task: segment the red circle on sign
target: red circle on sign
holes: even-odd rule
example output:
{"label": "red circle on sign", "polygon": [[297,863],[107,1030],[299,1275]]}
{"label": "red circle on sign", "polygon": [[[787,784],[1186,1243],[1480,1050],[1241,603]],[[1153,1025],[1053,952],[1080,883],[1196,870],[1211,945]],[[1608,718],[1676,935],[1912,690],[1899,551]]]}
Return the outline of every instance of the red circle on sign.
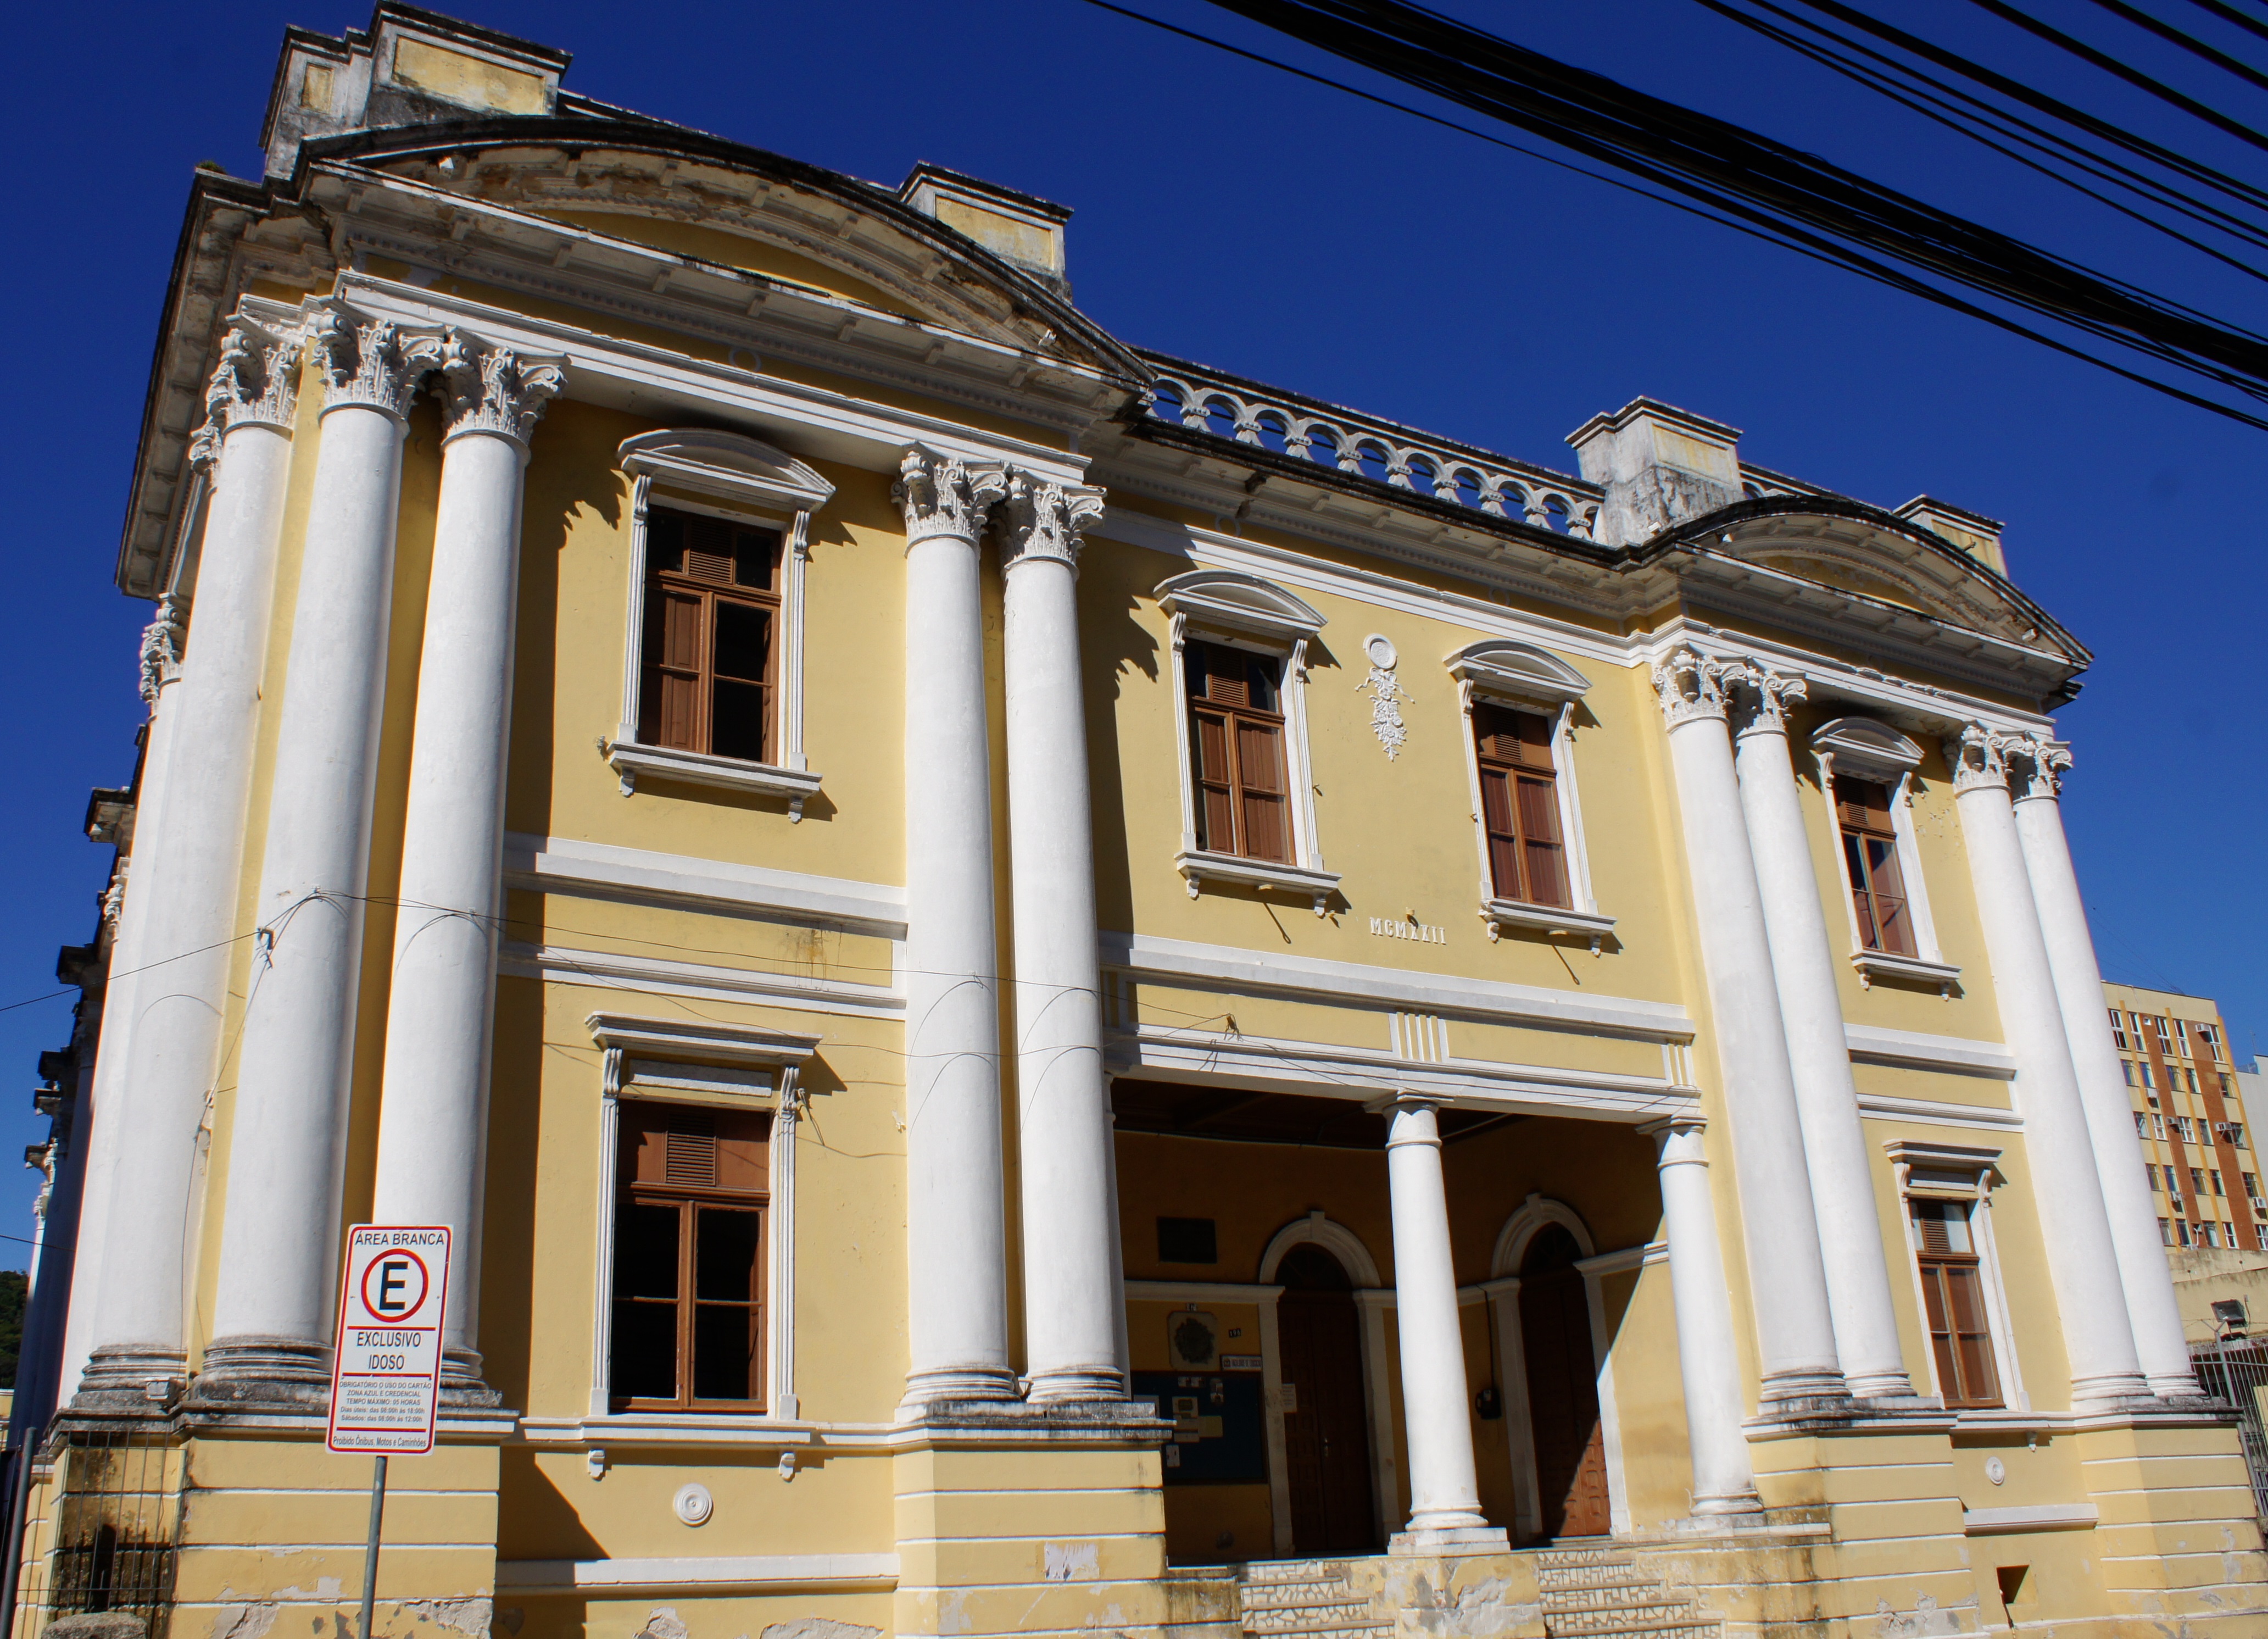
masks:
{"label": "red circle on sign", "polygon": [[423,1305],[430,1283],[430,1274],[424,1263],[414,1251],[395,1249],[380,1254],[366,1266],[361,1283],[361,1300],[366,1312],[383,1320],[398,1320],[415,1313]]}

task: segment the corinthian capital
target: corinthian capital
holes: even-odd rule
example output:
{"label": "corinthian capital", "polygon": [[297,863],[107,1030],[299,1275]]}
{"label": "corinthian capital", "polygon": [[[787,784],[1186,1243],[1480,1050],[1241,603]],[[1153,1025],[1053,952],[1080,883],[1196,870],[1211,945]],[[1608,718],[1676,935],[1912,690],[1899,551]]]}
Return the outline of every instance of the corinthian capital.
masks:
{"label": "corinthian capital", "polygon": [[906,450],[893,494],[903,510],[909,547],[935,537],[952,536],[974,543],[983,529],[989,508],[1007,492],[1006,470],[993,463],[969,464],[916,444]]}
{"label": "corinthian capital", "polygon": [[1744,659],[1726,663],[1720,670],[1720,683],[1733,706],[1735,734],[1742,735],[1758,733],[1786,734],[1787,707],[1808,698],[1808,683],[1802,677],[1780,675],[1750,660]]}
{"label": "corinthian capital", "polygon": [[334,299],[314,306],[309,336],[327,385],[325,410],[351,405],[373,408],[403,419],[421,379],[441,363],[442,342],[439,330],[406,328],[361,314]]}
{"label": "corinthian capital", "polygon": [[160,599],[158,612],[143,633],[140,653],[140,693],[145,703],[154,707],[162,690],[178,678],[187,621],[185,603],[177,594],[168,593]]}
{"label": "corinthian capital", "polygon": [[2059,799],[2062,775],[2072,766],[2073,759],[2069,745],[2036,734],[2008,738],[2004,754],[2014,801]]}
{"label": "corinthian capital", "polygon": [[2015,742],[2013,737],[1992,730],[1980,723],[1973,723],[1943,742],[1943,753],[1952,774],[1955,794],[1989,786],[2008,785],[2007,751]]}
{"label": "corinthian capital", "polygon": [[305,339],[297,330],[276,333],[240,314],[232,319],[205,395],[207,421],[192,440],[190,454],[193,461],[213,458],[227,432],[239,425],[260,425],[288,430],[295,420],[299,359]]}
{"label": "corinthian capital", "polygon": [[1697,720],[1712,718],[1722,721],[1727,714],[1723,682],[1727,672],[1735,669],[1689,648],[1676,650],[1653,667],[1651,677],[1668,725],[1673,729]]}
{"label": "corinthian capital", "polygon": [[1103,514],[1106,493],[1101,489],[1086,486],[1064,486],[1012,468],[1005,475],[1006,513],[1001,532],[1004,567],[1043,558],[1061,561],[1076,569],[1083,527]]}
{"label": "corinthian capital", "polygon": [[459,329],[447,334],[439,361],[448,418],[445,440],[467,433],[487,433],[504,438],[524,449],[547,402],[564,387],[563,358],[529,357],[483,343]]}

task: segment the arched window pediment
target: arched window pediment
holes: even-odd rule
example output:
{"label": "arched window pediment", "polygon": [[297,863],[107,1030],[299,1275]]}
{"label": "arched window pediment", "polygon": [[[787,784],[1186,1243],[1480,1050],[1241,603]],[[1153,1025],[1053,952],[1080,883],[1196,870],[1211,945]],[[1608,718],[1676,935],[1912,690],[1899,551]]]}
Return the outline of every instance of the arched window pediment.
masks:
{"label": "arched window pediment", "polygon": [[1169,577],[1154,589],[1161,607],[1169,614],[1186,616],[1200,623],[1286,642],[1314,637],[1326,623],[1326,617],[1298,596],[1260,577],[1234,571],[1200,569]]}
{"label": "arched window pediment", "polygon": [[1591,687],[1588,678],[1570,665],[1535,646],[1506,639],[1487,639],[1467,646],[1446,657],[1445,663],[1453,676],[1473,684],[1479,692],[1559,705],[1580,698]]}
{"label": "arched window pediment", "polygon": [[1837,719],[1821,727],[1811,735],[1810,744],[1815,753],[1832,758],[1837,772],[1893,784],[1919,765],[1924,754],[1921,747],[1890,725],[1870,718],[1852,716]]}
{"label": "arched window pediment", "polygon": [[664,429],[633,436],[617,447],[621,469],[634,476],[650,476],[666,485],[714,496],[762,502],[799,512],[814,512],[833,497],[834,485],[808,465],[763,441],[744,434],[718,429]]}

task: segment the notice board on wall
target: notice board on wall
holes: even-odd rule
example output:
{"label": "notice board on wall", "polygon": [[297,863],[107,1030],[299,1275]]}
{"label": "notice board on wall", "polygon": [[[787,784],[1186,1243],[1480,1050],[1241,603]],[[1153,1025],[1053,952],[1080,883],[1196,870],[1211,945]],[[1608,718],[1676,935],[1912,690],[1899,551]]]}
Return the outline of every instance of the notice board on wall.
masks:
{"label": "notice board on wall", "polygon": [[1263,1383],[1256,1370],[1198,1372],[1133,1372],[1132,1392],[1137,1398],[1155,1398],[1160,1415],[1174,1421],[1175,1433],[1162,1452],[1164,1482],[1168,1485],[1265,1482],[1268,1477]]}

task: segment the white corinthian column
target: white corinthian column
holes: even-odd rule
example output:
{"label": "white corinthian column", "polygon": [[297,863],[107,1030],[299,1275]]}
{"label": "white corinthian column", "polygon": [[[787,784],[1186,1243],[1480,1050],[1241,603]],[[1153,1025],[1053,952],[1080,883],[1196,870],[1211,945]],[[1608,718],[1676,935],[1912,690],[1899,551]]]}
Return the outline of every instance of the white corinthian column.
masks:
{"label": "white corinthian column", "polygon": [[1822,900],[1787,742],[1786,706],[1804,698],[1805,684],[1749,663],[1730,678],[1737,710],[1736,765],[1798,1104],[1838,1358],[1852,1394],[1870,1399],[1912,1397],[1892,1302],[1889,1269]]}
{"label": "white corinthian column", "polygon": [[1690,1511],[1696,1517],[1762,1513],[1745,1432],[1737,1347],[1707,1167],[1704,1119],[1697,1114],[1670,1117],[1638,1129],[1655,1140],[1692,1477]]}
{"label": "white corinthian column", "polygon": [[[2102,1185],[2050,959],[2012,808],[2004,756],[2012,738],[1974,725],[1945,744],[2004,1032],[2019,1066],[2014,1087],[2070,1367],[2074,1407],[2149,1396],[2139,1362]],[[2113,1171],[2137,1172],[2130,1140],[2128,1152]],[[2094,1005],[2098,1018],[2102,1006],[2099,989]]]}
{"label": "white corinthian column", "polygon": [[1005,1215],[990,768],[978,544],[988,508],[1005,492],[1005,474],[917,447],[907,450],[895,491],[907,527],[905,767],[908,933],[904,952],[909,1365],[903,1409],[912,1414],[931,1402],[1016,1398],[1007,1348]]}
{"label": "white corinthian column", "polygon": [[483,1393],[477,1343],[479,1253],[523,484],[528,438],[546,401],[564,384],[559,360],[526,358],[453,332],[441,362],[447,412],[431,572],[421,655],[385,1054],[373,1214],[376,1222],[450,1225],[453,1229],[444,1332],[445,1383],[459,1392]]}
{"label": "white corinthian column", "polygon": [[337,1240],[375,767],[379,750],[406,414],[419,379],[438,361],[438,336],[362,316],[335,299],[316,307],[311,333],[328,388],[283,698],[257,913],[260,920],[242,1033],[214,1328],[195,1393],[210,1400],[322,1399],[328,1389],[328,1318]]}
{"label": "white corinthian column", "polygon": [[1403,1531],[1393,1536],[1389,1550],[1401,1554],[1501,1553],[1509,1548],[1506,1530],[1490,1525],[1480,1510],[1470,1421],[1470,1405],[1435,1104],[1403,1093],[1392,1106],[1387,1147],[1403,1396],[1411,1498],[1411,1515]]}
{"label": "white corinthian column", "polygon": [[1796,1090],[1780,1009],[1773,962],[1727,727],[1722,679],[1728,668],[1687,648],[1653,668],[1653,680],[1667,721],[1683,844],[1728,1116],[1763,1374],[1760,1396],[1764,1414],[1796,1411],[1799,1402],[1848,1401],[1839,1365]]}
{"label": "white corinthian column", "polygon": [[2059,811],[2060,775],[2072,763],[2067,746],[2028,736],[2007,748],[2014,820],[2078,1082],[2117,1253],[2121,1282],[2139,1363],[2152,1389],[2161,1396],[2199,1395],[2149,1189],[2135,1165],[2132,1107],[2107,1025],[2103,987]]}
{"label": "white corinthian column", "polygon": [[1004,572],[1004,662],[1015,967],[1013,985],[1028,1397],[1035,1401],[1119,1397],[1125,1393],[1117,1350],[1121,1285],[1114,1274],[1118,1224],[1112,1211],[1114,1158],[1107,1077],[1103,1070],[1089,781],[1076,594],[1079,528],[1103,512],[1103,492],[1009,472],[1000,535]]}
{"label": "white corinthian column", "polygon": [[126,1000],[135,1014],[117,1097],[100,1114],[114,1163],[99,1221],[103,1226],[81,1403],[146,1405],[144,1384],[184,1375],[183,1283],[197,1140],[216,1067],[234,948],[243,844],[298,387],[301,337],[272,333],[240,317],[232,321],[206,395],[210,419],[199,442],[214,450],[212,487],[195,584],[190,638],[177,683],[166,691],[166,735],[180,779],[169,779],[163,809],[137,834],[129,896],[139,912],[131,965],[155,963]]}

